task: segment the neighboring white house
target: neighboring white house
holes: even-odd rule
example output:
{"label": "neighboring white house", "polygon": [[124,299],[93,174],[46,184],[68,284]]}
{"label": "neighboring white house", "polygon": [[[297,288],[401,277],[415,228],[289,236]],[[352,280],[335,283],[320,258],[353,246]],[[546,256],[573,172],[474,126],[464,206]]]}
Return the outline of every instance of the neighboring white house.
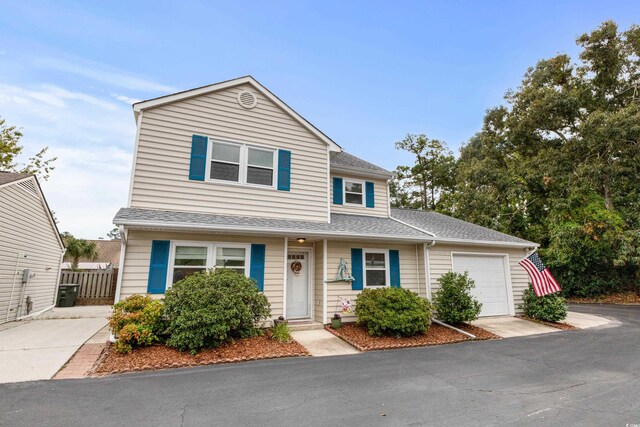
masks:
{"label": "neighboring white house", "polygon": [[[475,293],[483,304],[482,315],[513,314],[529,281],[525,271],[516,263],[537,244],[435,213],[390,208],[388,185],[393,173],[350,154],[250,76],[236,79],[133,104],[137,131],[128,206],[118,212],[113,222],[121,229],[122,247],[116,300],[140,293],[161,295],[177,280],[203,269],[227,267],[253,278],[271,303],[272,315],[326,323],[345,301],[352,301],[363,288],[385,286],[404,287],[429,298],[438,287],[438,277],[448,271],[468,271],[476,283]],[[341,260],[345,260],[354,280],[340,280],[336,277]]]}
{"label": "neighboring white house", "polygon": [[54,220],[35,176],[30,174],[0,172],[0,324],[33,315],[53,307],[55,303],[61,262],[64,254],[64,246],[61,240]]}

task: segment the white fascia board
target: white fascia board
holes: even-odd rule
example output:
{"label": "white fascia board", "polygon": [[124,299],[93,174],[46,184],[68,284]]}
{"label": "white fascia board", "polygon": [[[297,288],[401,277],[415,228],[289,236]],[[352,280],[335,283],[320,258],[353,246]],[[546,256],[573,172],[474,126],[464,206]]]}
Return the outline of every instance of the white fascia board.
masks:
{"label": "white fascia board", "polygon": [[137,119],[139,112],[143,110],[206,94],[236,86],[243,84],[250,84],[264,96],[273,102],[281,108],[304,127],[321,140],[330,146],[331,151],[342,151],[341,147],[295,111],[251,76],[242,77],[177,93],[133,104],[134,117]]}
{"label": "white fascia board", "polygon": [[119,222],[115,221],[117,225],[125,226],[129,229],[157,229],[183,231],[204,231],[234,233],[246,233],[260,235],[281,236],[288,233],[292,236],[298,236],[302,235],[316,237],[329,237],[345,239],[367,239],[418,242],[423,242],[432,240],[429,236],[411,236],[376,234],[348,233],[343,231],[330,232],[315,230],[299,230],[288,228],[271,228],[265,229],[232,225],[217,225],[213,226],[209,225],[184,223],[173,223],[138,221],[125,221]]}
{"label": "white fascia board", "polygon": [[432,240],[439,243],[445,243],[465,245],[477,245],[481,246],[486,245],[486,246],[505,247],[530,248],[536,248],[540,246],[538,243],[528,242],[516,242],[494,241],[464,239],[442,238],[434,237]]}
{"label": "white fascia board", "polygon": [[364,177],[370,177],[379,178],[387,180],[393,177],[393,173],[391,172],[375,171],[375,170],[344,166],[331,166],[330,168],[332,173],[334,172],[357,176]]}

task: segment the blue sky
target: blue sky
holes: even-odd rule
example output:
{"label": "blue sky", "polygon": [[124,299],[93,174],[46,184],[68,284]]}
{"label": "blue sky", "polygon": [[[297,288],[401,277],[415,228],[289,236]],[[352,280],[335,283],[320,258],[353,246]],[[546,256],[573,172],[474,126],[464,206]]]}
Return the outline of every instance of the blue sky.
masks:
{"label": "blue sky", "polygon": [[0,115],[11,124],[23,127],[26,155],[46,144],[59,160],[50,180],[43,185],[48,201],[60,221],[59,228],[89,239],[105,235],[118,208],[126,205],[135,130],[130,104],[134,101],[251,74],[347,150],[391,170],[411,159],[394,149],[393,143],[408,133],[425,133],[430,137],[445,140],[455,151],[480,128],[485,110],[501,103],[506,90],[517,87],[525,70],[538,60],[563,52],[577,58],[575,37],[612,18],[624,29],[640,16],[640,1],[556,1],[493,1],[391,2],[364,1],[284,2],[133,2],[4,2],[0,21]]}

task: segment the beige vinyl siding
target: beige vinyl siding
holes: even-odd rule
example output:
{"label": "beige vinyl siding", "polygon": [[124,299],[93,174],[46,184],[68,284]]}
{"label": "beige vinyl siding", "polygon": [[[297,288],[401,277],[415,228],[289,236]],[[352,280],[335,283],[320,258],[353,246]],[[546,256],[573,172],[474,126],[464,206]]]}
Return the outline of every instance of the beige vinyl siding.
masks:
{"label": "beige vinyl siding", "polygon": [[[389,212],[388,187],[385,179],[364,178],[342,174],[332,173],[330,181],[330,205],[332,213],[356,214],[383,217],[387,217]],[[369,181],[374,183],[374,208],[367,208],[365,203],[361,206],[345,204],[339,205],[333,203],[333,177],[339,177],[343,179],[343,182],[350,179],[363,182]],[[366,192],[363,187],[363,202],[366,203]],[[344,203],[344,194],[343,201]]]}
{"label": "beige vinyl siding", "polygon": [[172,232],[159,232],[130,230],[128,236],[124,262],[120,300],[134,294],[146,294],[147,288],[152,240],[189,241],[216,242],[221,243],[253,243],[266,245],[264,292],[270,302],[273,319],[283,314],[284,252],[284,238],[277,238],[207,234],[199,234]]}
{"label": "beige vinyl siding", "polygon": [[[140,125],[131,196],[131,207],[267,217],[327,221],[327,179],[328,157],[326,145],[281,109],[250,86],[242,85],[143,111]],[[220,140],[276,149],[291,150],[291,191],[279,191],[275,189],[214,181],[190,181],[189,176],[191,142],[193,133]],[[238,104],[236,97],[239,92],[246,89],[257,95],[258,103],[254,109],[245,109]],[[277,184],[277,155],[274,167],[274,180]]]}
{"label": "beige vinyl siding", "polygon": [[[401,287],[408,289],[418,293],[418,273],[416,267],[418,265],[416,257],[416,245],[411,244],[377,243],[355,242],[329,241],[327,245],[328,249],[328,259],[327,263],[328,271],[328,280],[334,279],[337,273],[340,260],[342,257],[346,260],[350,270],[352,269],[351,252],[351,248],[376,249],[392,249],[399,250],[400,258],[400,277]],[[337,312],[341,312],[338,304],[341,298],[351,299],[354,303],[359,291],[353,291],[350,282],[329,282],[327,292],[327,307],[328,311],[327,316],[331,317]],[[355,321],[355,316],[342,315],[346,322]]]}
{"label": "beige vinyl siding", "polygon": [[513,294],[513,299],[516,312],[519,312],[518,305],[522,303],[522,293],[528,286],[529,280],[527,272],[517,263],[523,258],[527,251],[521,248],[509,248],[474,246],[436,244],[436,245],[428,249],[429,255],[430,278],[432,295],[440,288],[438,280],[442,275],[452,270],[452,252],[459,252],[485,254],[493,254],[508,255],[509,265],[509,271]]}
{"label": "beige vinyl siding", "polygon": [[[30,297],[33,302],[31,314],[52,306],[55,302],[55,294],[61,259],[63,251],[56,236],[56,231],[51,222],[45,207],[40,197],[27,192],[14,183],[0,188],[0,323],[7,321],[7,310],[9,310],[9,320],[15,319],[22,289],[23,270],[30,269],[32,276],[26,287],[21,315],[26,315],[26,297]],[[16,275],[16,262],[19,257],[18,274]],[[11,300],[11,291],[14,287],[13,298]]]}

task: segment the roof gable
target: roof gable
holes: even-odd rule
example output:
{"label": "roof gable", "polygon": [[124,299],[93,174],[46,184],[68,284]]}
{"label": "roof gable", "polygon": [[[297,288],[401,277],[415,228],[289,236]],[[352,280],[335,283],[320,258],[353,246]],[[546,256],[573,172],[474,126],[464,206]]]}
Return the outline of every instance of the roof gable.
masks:
{"label": "roof gable", "polygon": [[211,93],[230,88],[239,85],[248,84],[279,107],[318,138],[329,146],[331,151],[342,151],[341,147],[313,125],[255,79],[251,75],[184,91],[140,102],[133,104],[134,115],[137,121],[139,113],[144,110]]}

